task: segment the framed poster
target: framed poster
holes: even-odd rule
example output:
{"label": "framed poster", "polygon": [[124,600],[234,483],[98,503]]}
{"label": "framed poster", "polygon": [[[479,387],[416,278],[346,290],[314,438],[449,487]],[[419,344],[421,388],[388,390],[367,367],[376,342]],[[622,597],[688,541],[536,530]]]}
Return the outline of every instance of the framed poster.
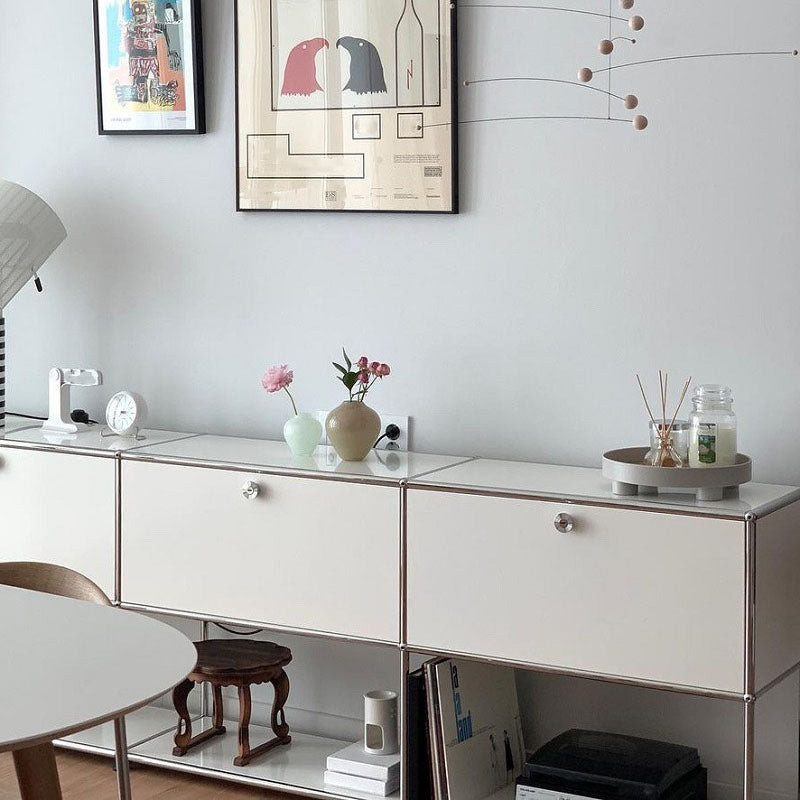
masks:
{"label": "framed poster", "polygon": [[313,210],[457,213],[457,135],[455,33],[455,3],[450,0],[235,0],[236,48],[237,210]]}
{"label": "framed poster", "polygon": [[100,134],[146,134],[205,133],[201,19],[200,0],[94,0],[94,16],[97,82],[98,126]]}

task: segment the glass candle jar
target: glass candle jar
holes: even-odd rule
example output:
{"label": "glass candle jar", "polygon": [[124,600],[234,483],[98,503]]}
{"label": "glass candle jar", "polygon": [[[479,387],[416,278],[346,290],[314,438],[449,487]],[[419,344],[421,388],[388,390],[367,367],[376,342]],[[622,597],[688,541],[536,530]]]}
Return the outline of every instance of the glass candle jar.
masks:
{"label": "glass candle jar", "polygon": [[737,419],[732,407],[733,399],[731,389],[725,386],[708,384],[696,387],[692,399],[693,409],[690,415],[690,425],[689,466],[695,468],[722,466],[730,466],[735,464],[737,451]]}

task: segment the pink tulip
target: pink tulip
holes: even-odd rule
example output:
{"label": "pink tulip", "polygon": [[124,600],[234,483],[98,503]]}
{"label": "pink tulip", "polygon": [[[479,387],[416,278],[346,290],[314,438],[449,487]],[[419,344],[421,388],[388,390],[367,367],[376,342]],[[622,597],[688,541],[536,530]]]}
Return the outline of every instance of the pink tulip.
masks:
{"label": "pink tulip", "polygon": [[363,384],[368,384],[370,379],[370,373],[365,370],[359,373],[359,381]]}
{"label": "pink tulip", "polygon": [[361,356],[357,363],[357,367],[362,370],[368,369],[368,360],[366,356]]}
{"label": "pink tulip", "polygon": [[389,375],[391,371],[389,365],[385,364],[386,363],[381,363],[375,372],[380,378],[385,377]]}
{"label": "pink tulip", "polygon": [[269,369],[262,378],[262,385],[265,390],[270,393],[274,393],[287,388],[293,382],[293,371],[288,369],[286,364],[281,366],[275,366]]}

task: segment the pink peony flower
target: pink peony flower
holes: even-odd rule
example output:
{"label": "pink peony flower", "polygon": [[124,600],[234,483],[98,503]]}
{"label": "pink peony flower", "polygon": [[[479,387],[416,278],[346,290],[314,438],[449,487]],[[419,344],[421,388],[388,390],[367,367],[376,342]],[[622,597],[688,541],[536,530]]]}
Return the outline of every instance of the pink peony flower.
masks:
{"label": "pink peony flower", "polygon": [[363,371],[359,373],[359,381],[363,384],[368,384],[370,379],[370,374],[367,370],[363,370]]}
{"label": "pink peony flower", "polygon": [[389,365],[385,364],[386,363],[381,363],[378,367],[375,373],[380,377],[385,377],[389,375],[391,371]]}
{"label": "pink peony flower", "polygon": [[286,364],[281,366],[275,366],[269,369],[262,378],[262,386],[267,392],[272,393],[285,389],[293,382],[293,371],[288,369]]}
{"label": "pink peony flower", "polygon": [[357,366],[360,370],[364,370],[368,368],[368,360],[366,356],[361,356],[357,362]]}
{"label": "pink peony flower", "polygon": [[369,368],[369,369],[373,374],[378,375],[377,371],[380,367],[380,363],[376,361],[370,363]]}

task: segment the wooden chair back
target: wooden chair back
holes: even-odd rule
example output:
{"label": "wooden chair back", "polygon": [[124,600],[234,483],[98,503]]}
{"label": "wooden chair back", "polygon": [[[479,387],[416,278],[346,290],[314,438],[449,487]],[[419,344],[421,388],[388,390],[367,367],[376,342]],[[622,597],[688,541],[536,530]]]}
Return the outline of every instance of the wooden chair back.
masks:
{"label": "wooden chair back", "polygon": [[112,605],[111,601],[99,586],[82,574],[60,565],[38,562],[0,562],[0,585],[4,585],[46,593],[108,606]]}

